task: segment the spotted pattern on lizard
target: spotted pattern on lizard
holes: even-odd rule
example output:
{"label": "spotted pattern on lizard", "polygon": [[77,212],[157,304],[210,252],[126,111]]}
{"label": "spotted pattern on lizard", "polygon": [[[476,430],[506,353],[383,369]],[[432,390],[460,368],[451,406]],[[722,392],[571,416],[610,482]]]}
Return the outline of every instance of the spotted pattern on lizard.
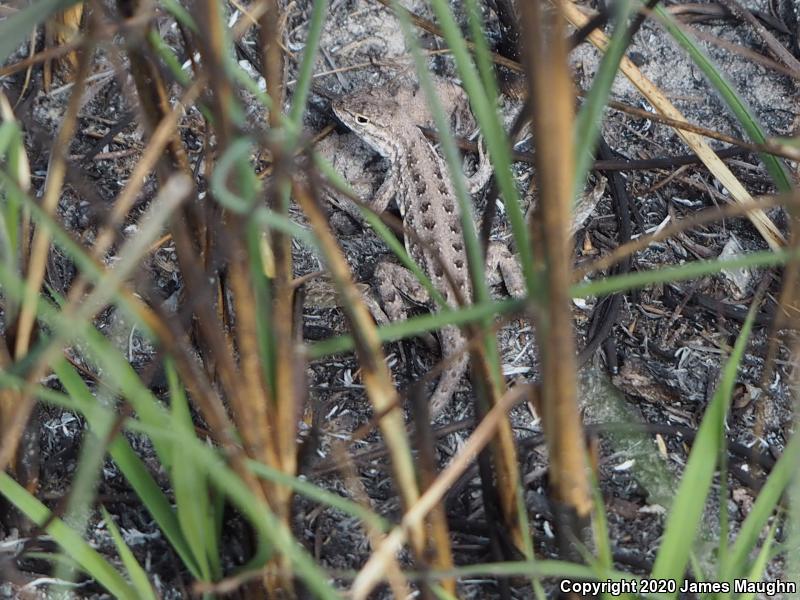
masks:
{"label": "spotted pattern on lizard", "polygon": [[[406,230],[414,231],[415,236],[405,235],[405,245],[409,254],[426,272],[449,306],[456,307],[459,295],[467,304],[473,300],[459,210],[454,191],[442,158],[412,119],[400,100],[403,96],[388,89],[373,89],[336,99],[332,105],[334,113],[346,126],[390,163],[391,167],[385,179],[368,205],[377,212],[383,212],[392,198],[396,199]],[[435,417],[447,406],[468,367],[468,355],[464,350],[465,339],[459,328],[450,326],[442,329],[440,337],[443,359],[454,358],[440,378],[431,398],[431,411]],[[427,295],[410,273],[396,263],[380,263],[376,271],[379,294],[387,314],[393,320],[406,318],[406,307],[403,296],[429,303]],[[518,265],[508,250],[501,246],[491,246],[487,255],[488,271],[494,275],[499,267],[510,291],[514,296],[523,294],[523,284]],[[490,170],[480,167],[470,184],[472,192],[486,184]],[[445,274],[445,265],[458,292],[451,286]]]}

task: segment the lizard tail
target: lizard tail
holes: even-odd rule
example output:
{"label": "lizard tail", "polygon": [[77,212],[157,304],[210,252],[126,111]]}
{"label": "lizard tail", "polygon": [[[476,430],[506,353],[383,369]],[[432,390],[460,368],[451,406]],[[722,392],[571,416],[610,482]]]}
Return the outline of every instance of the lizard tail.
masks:
{"label": "lizard tail", "polygon": [[462,379],[467,372],[469,361],[469,354],[464,351],[463,345],[465,341],[459,330],[455,329],[454,331],[443,331],[441,342],[443,360],[449,359],[455,352],[459,352],[458,356],[442,374],[430,399],[430,407],[432,418],[437,418],[450,402]]}

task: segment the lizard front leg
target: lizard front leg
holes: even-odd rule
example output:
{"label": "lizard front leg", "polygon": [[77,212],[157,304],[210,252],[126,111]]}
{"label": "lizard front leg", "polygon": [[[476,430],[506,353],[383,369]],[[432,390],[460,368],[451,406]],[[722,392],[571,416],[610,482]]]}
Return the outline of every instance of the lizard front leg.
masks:
{"label": "lizard front leg", "polygon": [[482,138],[478,139],[478,150],[479,158],[478,165],[475,172],[467,178],[468,189],[470,194],[474,194],[481,190],[488,182],[493,174],[493,170],[491,162],[486,155]]}
{"label": "lizard front leg", "polygon": [[[363,202],[367,207],[379,215],[384,212],[397,192],[397,187],[399,178],[399,174],[396,169],[390,169],[385,178],[373,196]],[[345,198],[334,203],[352,219],[362,227],[366,227],[367,225],[361,210],[350,198]],[[338,228],[342,228],[340,224]]]}
{"label": "lizard front leg", "polygon": [[[377,265],[374,276],[377,286],[378,295],[388,318],[392,321],[399,321],[407,319],[408,301],[412,302],[418,305],[426,305],[430,303],[430,297],[426,290],[409,270],[395,263],[387,261],[382,261]],[[429,346],[433,343],[430,335],[425,341]]]}

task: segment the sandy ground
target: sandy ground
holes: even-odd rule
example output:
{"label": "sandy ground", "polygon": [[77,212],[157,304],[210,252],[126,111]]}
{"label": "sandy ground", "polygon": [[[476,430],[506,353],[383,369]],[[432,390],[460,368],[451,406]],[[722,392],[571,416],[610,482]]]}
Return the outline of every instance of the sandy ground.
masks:
{"label": "sandy ground", "polygon": [[[632,419],[663,426],[696,428],[718,380],[721,364],[735,340],[740,322],[696,307],[695,294],[745,307],[766,272],[755,271],[737,285],[721,275],[628,294],[606,350],[597,352],[583,371],[582,403],[588,424]],[[675,487],[687,457],[688,443],[664,432],[629,441],[602,436],[600,482],[608,513],[610,534],[622,568],[635,571],[653,559],[662,529],[664,496]],[[335,95],[401,79],[413,87],[413,69],[397,22],[385,8],[369,0],[333,0],[325,26],[315,85]],[[102,153],[124,150],[131,153],[81,163],[80,156],[135,103],[130,82],[109,76],[92,84],[93,97],[81,111],[80,133],[72,149],[81,176],[65,190],[59,209],[64,224],[89,244],[94,237],[98,207],[111,201],[132,169],[143,141],[141,130],[130,125]],[[728,424],[729,439],[777,457],[792,427],[788,351],[782,345],[777,368],[769,382],[761,382],[768,339],[765,327],[758,326],[748,347]],[[691,122],[739,137],[744,136],[725,105],[686,55],[657,24],[646,22],[628,54]],[[346,437],[370,418],[354,357],[343,355],[310,364],[311,399],[322,424],[321,444],[305,469],[314,482],[347,495],[352,493],[336,474],[324,473],[332,440]],[[725,201],[726,193],[704,168],[693,166],[668,179],[669,171],[626,172],[626,186],[638,214],[633,235],[649,232],[664,222]],[[702,44],[773,137],[798,134],[797,82],[715,45]],[[166,598],[181,598],[180,566],[148,515],[138,506],[112,462],[106,462],[99,493]],[[366,538],[354,520],[297,498],[296,534],[325,568],[358,569],[370,552]],[[748,221],[731,219],[652,246],[635,256],[633,269],[642,270],[718,256],[734,240],[745,250],[767,248]],[[540,422],[528,407],[517,407],[511,417],[522,444],[520,460],[539,556],[556,556],[545,486],[546,455],[540,443]],[[42,495],[54,503],[62,496],[74,471],[84,422],[78,416],[48,407],[41,415],[45,477]],[[489,561],[487,524],[476,473],[446,499],[458,565]],[[607,110],[602,132],[612,149],[630,159],[684,154],[688,151],[671,128]],[[341,126],[318,146],[363,197],[369,197],[380,184],[389,166]],[[43,186],[49,137],[62,116],[68,93],[44,94],[39,87],[22,105],[37,192]],[[331,218],[357,279],[369,287],[375,265],[390,252],[372,232],[363,229],[333,205],[344,200],[332,197]],[[499,333],[504,371],[510,381],[537,379],[534,328],[522,319],[506,323]],[[396,519],[399,507],[383,458],[360,457],[365,450],[377,448],[380,440],[375,435],[351,447],[374,510]],[[617,225],[606,193],[576,236],[576,262],[616,246]],[[387,358],[401,387],[423,375],[439,359],[436,350],[414,340],[386,347]],[[152,346],[111,310],[98,321],[140,369],[152,358]],[[344,332],[344,317],[335,306],[311,300],[304,311],[304,333],[310,341]],[[766,49],[751,27],[731,19],[692,24],[703,32],[766,54]],[[748,155],[726,161],[752,194],[774,192],[767,173],[755,156]],[[172,249],[168,245],[157,252],[148,268],[166,299],[181,286]],[[286,43],[297,58],[305,45],[309,2],[291,3]],[[726,504],[734,532],[752,504],[754,493],[740,480],[733,480]],[[598,66],[598,52],[584,44],[572,54],[576,85],[588,90]],[[438,427],[472,418],[470,383],[465,380]],[[312,94],[306,125],[311,134],[333,121],[327,98]],[[226,559],[232,567],[248,553],[240,522],[232,516]],[[198,159],[201,144],[197,111],[189,111],[182,125],[191,160]],[[466,426],[441,437],[437,449],[442,463],[456,453],[471,430]],[[590,298],[574,306],[579,346],[583,343],[597,299]],[[714,547],[719,500],[715,492],[709,502],[703,535],[706,551]],[[47,275],[55,285],[68,283],[75,271],[55,252]],[[295,244],[296,275],[321,269],[317,255]],[[489,579],[463,583],[464,597],[495,597],[497,584]],[[644,107],[636,90],[620,76],[613,87],[612,99]],[[430,65],[438,77],[455,82],[455,70],[447,57],[435,56]],[[528,190],[536,177],[529,166],[519,163],[513,168],[521,190]],[[101,550],[113,552],[109,536],[100,526],[88,533]],[[503,97],[501,111],[508,124],[520,108],[518,99]],[[501,211],[491,238],[510,241],[508,225]],[[160,470],[147,441],[132,439],[157,474]],[[44,565],[28,560],[19,565],[33,579]],[[498,37],[496,17],[490,10],[486,17],[492,40]],[[440,49],[442,42],[427,34],[421,39],[428,50]],[[798,54],[797,39],[777,32],[778,38]],[[476,214],[480,214],[488,200],[483,193],[474,196]],[[430,19],[424,2],[410,2],[409,8]],[[657,475],[648,479],[637,474],[655,461]],[[0,583],[0,596],[12,597],[18,588]],[[744,3],[751,9],[769,12],[767,1]],[[781,6],[791,25],[797,30],[797,13]],[[107,55],[99,58],[98,73],[111,68]],[[530,598],[530,588],[513,589],[513,597]],[[769,285],[772,303],[780,288],[778,279]],[[290,59],[288,79],[292,82],[298,65]],[[781,561],[773,561],[770,574],[781,575]],[[97,594],[91,586],[75,592],[86,597]],[[14,540],[17,532],[4,530],[5,544]],[[18,79],[2,82],[12,95]],[[778,209],[771,214],[783,226],[785,219]],[[764,473],[751,468],[754,479],[763,481]],[[529,138],[516,149],[529,149]]]}

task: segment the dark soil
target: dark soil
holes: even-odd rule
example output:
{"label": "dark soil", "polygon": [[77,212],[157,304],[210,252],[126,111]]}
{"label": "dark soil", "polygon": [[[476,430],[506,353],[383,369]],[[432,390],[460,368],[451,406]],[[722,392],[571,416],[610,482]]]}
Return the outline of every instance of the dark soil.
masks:
{"label": "dark soil", "polygon": [[[768,293],[762,309],[767,317],[774,312],[781,282],[780,271],[753,270],[738,280],[720,275],[625,294],[609,335],[583,365],[582,406],[593,436],[599,440],[599,479],[618,568],[646,574],[658,548],[669,493],[676,489],[696,429],[713,394],[725,360],[742,325],[732,306],[746,310],[758,285],[767,278]],[[68,181],[58,209],[63,225],[78,239],[89,245],[110,205],[132,170],[146,141],[139,126],[136,95],[124,74],[115,77],[109,53],[99,52],[94,69],[105,74],[90,84],[90,97],[81,110]],[[413,70],[397,22],[385,8],[370,0],[334,0],[325,27],[315,84],[335,95],[405,77],[413,86]],[[772,460],[779,455],[792,430],[791,334],[771,338],[768,325],[760,322],[749,341],[727,425],[728,440]],[[308,369],[310,396],[320,423],[318,442],[302,470],[313,482],[351,497],[348,481],[332,468],[331,444],[349,437],[372,416],[352,354],[313,362]],[[646,22],[628,52],[691,122],[743,138],[733,116],[687,56],[656,23]],[[688,166],[674,176],[674,169],[624,172],[624,185],[631,199],[630,223],[634,237],[650,232],[663,223],[724,202],[727,194],[703,166]],[[163,598],[185,597],[191,580],[112,462],[105,462],[97,498],[111,512]],[[798,134],[797,82],[722,48],[703,43],[708,53],[744,98],[771,137]],[[371,551],[365,535],[356,520],[297,497],[295,533],[323,567],[338,570],[359,569]],[[729,219],[653,245],[634,256],[631,270],[642,271],[720,255],[726,245],[737,244],[745,252],[767,247],[746,219]],[[547,459],[538,418],[527,405],[512,411],[538,556],[558,557],[546,480]],[[38,412],[42,475],[39,497],[55,509],[63,500],[75,471],[85,421],[71,413],[47,406]],[[457,565],[489,562],[489,527],[476,469],[446,499]],[[43,190],[49,147],[70,94],[66,91],[43,92],[39,70],[16,111],[25,128],[36,194]],[[671,128],[608,110],[602,134],[613,151],[628,159],[684,155],[689,152]],[[717,487],[708,502],[699,559],[708,565],[717,539],[720,503],[730,516],[732,537],[752,506],[758,486],[768,474],[745,454],[731,450],[731,469],[743,468],[745,477],[730,479],[728,497],[720,500]],[[39,550],[53,544],[35,531],[0,530],[0,574],[10,576],[0,587],[0,597],[44,596],[46,588],[36,582],[50,573],[48,564],[16,557],[22,543]],[[350,133],[340,127],[320,142],[320,148],[363,197],[375,192],[388,167]],[[354,462],[374,510],[396,520],[400,509],[378,434],[351,445]],[[358,281],[370,284],[374,266],[390,252],[376,236],[330,206],[342,247]],[[537,379],[535,329],[521,317],[504,324],[499,335],[504,370],[510,382]],[[576,235],[576,265],[608,251],[619,243],[619,223],[607,189]],[[473,428],[472,388],[467,380],[435,427],[462,423],[439,436],[436,449],[442,465],[456,453]],[[438,352],[420,341],[411,340],[385,348],[400,389],[424,375],[439,360]],[[114,310],[107,310],[96,322],[144,374],[155,357],[152,345]],[[308,340],[324,339],[347,330],[342,311],[312,295],[304,311],[304,332]],[[182,286],[173,248],[168,243],[155,252],[143,271],[163,299],[172,297]],[[704,32],[766,55],[768,51],[750,26],[734,18],[717,18],[692,24]],[[725,161],[753,195],[776,191],[757,156],[745,154]],[[250,549],[246,529],[236,515],[230,515],[225,555],[230,567],[243,563]],[[300,57],[306,37],[309,1],[291,2],[286,43]],[[572,54],[577,85],[588,90],[598,65],[598,52],[584,44]],[[47,280],[57,292],[67,290],[76,270],[57,249],[52,251]],[[197,162],[203,143],[202,120],[191,108],[180,125],[191,160]],[[793,35],[770,29],[797,57],[798,9],[784,0],[775,14]],[[602,299],[589,298],[574,305],[579,347],[592,337],[589,325]],[[312,94],[307,124],[310,133],[333,121],[326,98]],[[462,597],[483,598],[500,594],[496,579],[463,581]],[[86,537],[104,553],[117,554],[96,510]],[[320,270],[320,260],[309,250],[296,243],[294,261],[297,276]],[[637,438],[612,435],[607,424],[626,421],[659,427]],[[165,487],[168,481],[146,439],[129,438]],[[639,107],[641,98],[620,74],[612,98]],[[134,223],[155,193],[155,180],[150,181],[123,234],[135,235]],[[772,338],[779,343],[778,361],[765,381],[765,357]],[[455,79],[452,62],[440,57],[431,61],[438,77]],[[21,75],[0,80],[13,104],[21,91]],[[526,163],[514,165],[521,191],[536,177]],[[493,240],[512,239],[502,211],[494,222]],[[501,109],[509,127],[522,104],[506,96]],[[99,598],[103,590],[90,583],[79,583],[75,595]],[[493,41],[501,39],[497,17],[489,10],[485,15]],[[476,215],[492,200],[485,191],[474,198]],[[531,598],[531,588],[512,585],[512,598]],[[743,5],[769,14],[769,2],[750,0]],[[421,0],[406,4],[425,18],[432,18]],[[438,49],[443,42],[427,34],[421,36],[426,48]],[[119,133],[98,149],[98,140],[119,123]],[[770,565],[769,577],[780,578],[784,568],[778,559]],[[660,464],[656,478],[639,476],[654,461]],[[783,227],[786,219],[777,208],[770,215]],[[297,62],[289,59],[289,81],[296,76]],[[249,35],[243,47],[253,49],[256,37]],[[516,149],[530,150],[529,138]],[[25,57],[24,47],[10,61]]]}

